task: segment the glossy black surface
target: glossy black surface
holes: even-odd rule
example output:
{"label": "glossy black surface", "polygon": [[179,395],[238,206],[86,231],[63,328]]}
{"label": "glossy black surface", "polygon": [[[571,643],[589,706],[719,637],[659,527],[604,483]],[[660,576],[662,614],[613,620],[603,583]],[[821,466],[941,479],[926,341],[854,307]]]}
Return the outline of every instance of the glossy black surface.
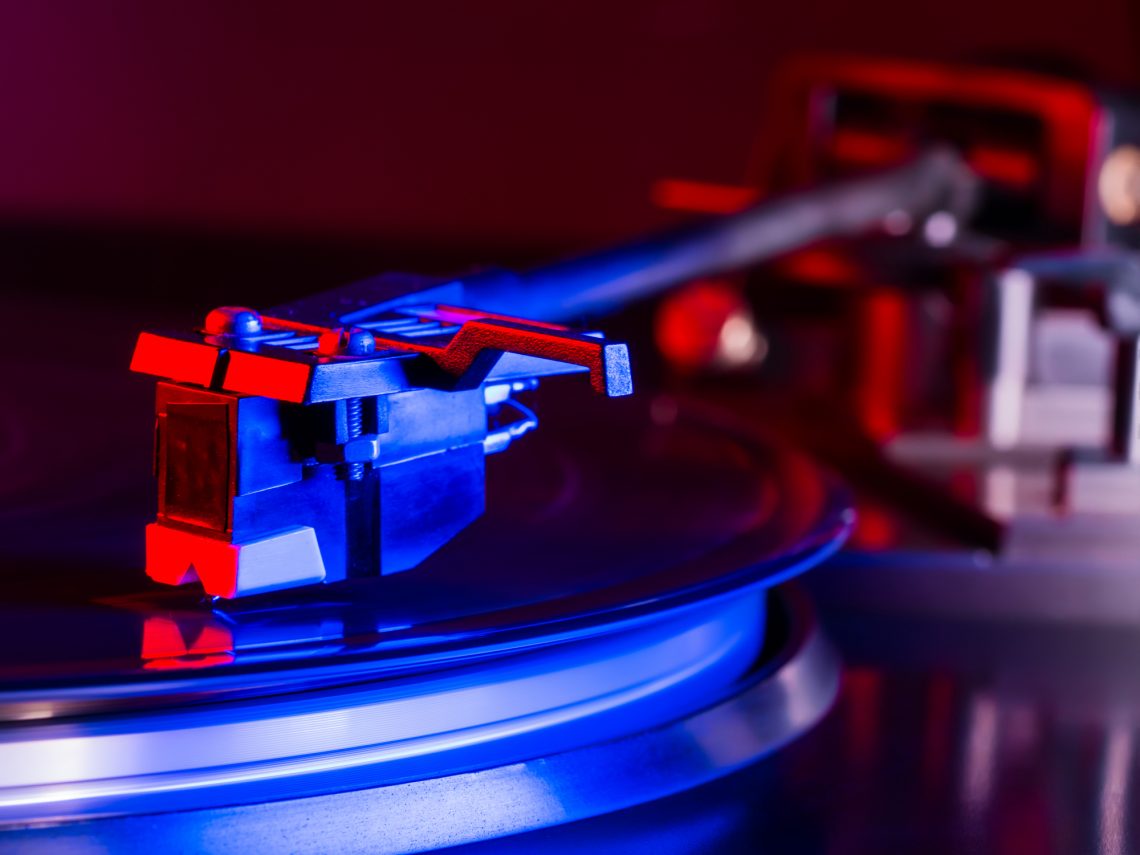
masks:
{"label": "glossy black surface", "polygon": [[839,700],[827,718],[806,736],[744,772],[689,793],[599,819],[453,850],[468,855],[533,852],[664,853],[1025,853],[1128,853],[1137,849],[1140,697],[1134,664],[1140,660],[1140,633],[1135,629],[997,623],[971,620],[910,620],[831,607],[826,622],[847,663]]}

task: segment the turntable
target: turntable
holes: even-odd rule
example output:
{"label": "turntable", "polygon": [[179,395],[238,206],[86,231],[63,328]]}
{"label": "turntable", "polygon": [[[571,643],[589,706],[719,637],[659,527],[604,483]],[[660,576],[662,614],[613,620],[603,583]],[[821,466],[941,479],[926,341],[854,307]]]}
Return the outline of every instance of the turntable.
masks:
{"label": "turntable", "polygon": [[[0,845],[22,851],[299,851],[417,852],[464,845],[472,851],[753,851],[762,842],[802,849],[879,849],[935,842],[934,851],[985,850],[1004,763],[1060,752],[1081,791],[1098,790],[1103,839],[1126,839],[1136,695],[1126,675],[1135,639],[1131,501],[1135,494],[1137,284],[1129,199],[1130,108],[1077,84],[1004,72],[951,73],[931,66],[818,60],[793,66],[782,80],[789,122],[772,138],[772,198],[735,187],[733,210],[647,238],[520,272],[491,268],[454,276],[383,275],[271,307],[192,304],[190,323],[83,305],[52,309],[64,327],[87,325],[114,348],[93,358],[88,338],[70,336],[9,386],[14,406],[0,414],[4,595],[0,605]],[[1042,138],[989,136],[1003,114],[1031,113]],[[671,208],[712,197],[696,183],[668,181],[656,193]],[[923,818],[923,831],[892,832],[883,815],[899,803]],[[29,294],[12,301],[19,316],[38,316],[46,301]],[[1102,739],[1093,758],[1072,759],[1091,726]],[[38,330],[15,330],[14,349],[35,352]],[[1102,146],[1077,167],[1071,137]],[[57,416],[61,388],[83,428]],[[1055,366],[1074,351],[1094,355],[1066,373]],[[827,101],[830,125],[799,114]],[[1074,199],[1108,198],[1074,216]]]}

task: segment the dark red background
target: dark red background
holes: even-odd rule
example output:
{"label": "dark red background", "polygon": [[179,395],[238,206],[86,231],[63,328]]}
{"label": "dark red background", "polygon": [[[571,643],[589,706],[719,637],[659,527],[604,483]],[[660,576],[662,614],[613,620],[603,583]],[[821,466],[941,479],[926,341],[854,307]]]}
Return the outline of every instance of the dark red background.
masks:
{"label": "dark red background", "polygon": [[714,0],[538,2],[271,3],[66,0],[40,3],[7,2],[0,14],[0,220],[84,223],[323,237],[334,235],[420,244],[562,248],[637,231],[661,218],[648,201],[652,180],[667,175],[731,182],[742,177],[752,139],[763,131],[765,82],[779,62],[794,52],[832,50],[942,58],[1019,53],[1053,57],[1106,80],[1129,83],[1140,77],[1137,13],[1128,0],[1086,0],[1053,8],[1039,0],[908,0],[757,2]]}

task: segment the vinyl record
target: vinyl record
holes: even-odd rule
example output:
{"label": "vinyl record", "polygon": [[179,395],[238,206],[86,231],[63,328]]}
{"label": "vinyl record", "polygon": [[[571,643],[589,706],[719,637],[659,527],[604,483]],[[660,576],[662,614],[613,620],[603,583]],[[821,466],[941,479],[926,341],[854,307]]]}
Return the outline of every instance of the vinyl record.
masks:
{"label": "vinyl record", "polygon": [[[486,516],[413,572],[226,602],[210,602],[193,589],[164,589],[143,581],[138,566],[113,566],[95,556],[88,570],[76,566],[74,541],[54,557],[46,547],[34,580],[25,579],[0,611],[0,818],[10,826],[43,820],[178,811],[207,818],[225,807],[356,791],[392,793],[411,782],[451,780],[542,759],[552,771],[561,757],[658,733],[753,691],[796,651],[822,667],[821,643],[808,644],[803,616],[766,622],[768,589],[822,560],[842,542],[853,520],[846,493],[807,460],[759,444],[743,426],[667,399],[601,403],[558,384],[537,402],[544,428],[489,462]],[[811,699],[793,712],[786,689],[775,703],[760,754],[819,718],[834,692],[834,667],[806,678]],[[567,818],[609,810],[723,773],[751,757],[747,749],[740,758],[674,778],[657,776],[563,814]],[[140,537],[143,520],[133,510],[107,524],[100,539]],[[534,827],[516,816],[510,828]]]}

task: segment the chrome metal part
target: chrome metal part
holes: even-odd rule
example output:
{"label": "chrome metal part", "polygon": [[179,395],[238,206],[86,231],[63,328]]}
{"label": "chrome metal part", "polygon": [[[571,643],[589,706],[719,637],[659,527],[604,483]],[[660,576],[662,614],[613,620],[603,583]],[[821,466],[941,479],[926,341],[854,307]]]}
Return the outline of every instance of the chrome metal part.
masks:
{"label": "chrome metal part", "polygon": [[[1,794],[7,841],[26,851],[41,851],[80,839],[123,852],[141,851],[156,833],[173,844],[216,851],[328,851],[411,852],[499,836],[585,818],[662,797],[716,778],[757,760],[814,725],[830,707],[838,688],[838,662],[803,597],[785,588],[776,600],[785,639],[768,658],[739,659],[718,693],[690,698],[690,709],[664,721],[645,706],[622,726],[575,745],[556,738],[515,760],[429,777],[405,774],[383,785],[373,765],[383,759],[374,750],[337,755],[321,754],[266,766],[267,775],[297,775],[297,764],[324,768],[332,777],[318,790],[353,790],[232,807],[232,793],[216,807],[165,812],[188,804],[178,794],[197,782],[188,772],[135,779],[132,810],[164,810],[158,814],[96,818],[77,824],[58,824],[60,817],[106,812],[99,799],[123,784],[105,780],[68,786],[7,788]],[[69,756],[89,758],[79,765],[65,763],[62,742],[33,740],[34,721],[26,741],[0,750],[26,750],[56,757],[45,766],[6,767],[5,777],[61,773],[93,779],[110,769],[144,761],[178,763],[178,754],[104,753],[87,747],[92,739],[131,739],[128,729],[78,725],[55,739],[68,739]],[[376,739],[374,728],[350,725],[359,708],[345,698],[316,715],[342,715],[339,726],[308,731],[308,740]],[[207,751],[249,756],[248,742],[219,732]],[[289,740],[255,742],[264,749],[297,752],[301,746]],[[607,673],[637,686],[637,675],[618,662]],[[270,730],[284,726],[288,720],[268,716],[260,725]],[[731,640],[707,636],[710,654]],[[217,722],[219,729],[242,727],[239,717]],[[454,714],[477,715],[479,708],[448,706]],[[36,827],[35,816],[55,818],[48,827]],[[165,745],[178,747],[173,732],[167,732]],[[739,650],[757,649],[755,637]],[[747,609],[744,599],[728,609]],[[356,695],[378,691],[364,686]]]}
{"label": "chrome metal part", "polygon": [[1029,374],[1030,349],[1034,310],[1034,282],[1030,275],[1019,269],[1014,269],[994,278],[988,285],[991,294],[992,314],[990,334],[992,338],[993,366],[986,393],[985,428],[986,439],[995,447],[1007,448],[1017,444],[1021,437],[1022,413]]}

